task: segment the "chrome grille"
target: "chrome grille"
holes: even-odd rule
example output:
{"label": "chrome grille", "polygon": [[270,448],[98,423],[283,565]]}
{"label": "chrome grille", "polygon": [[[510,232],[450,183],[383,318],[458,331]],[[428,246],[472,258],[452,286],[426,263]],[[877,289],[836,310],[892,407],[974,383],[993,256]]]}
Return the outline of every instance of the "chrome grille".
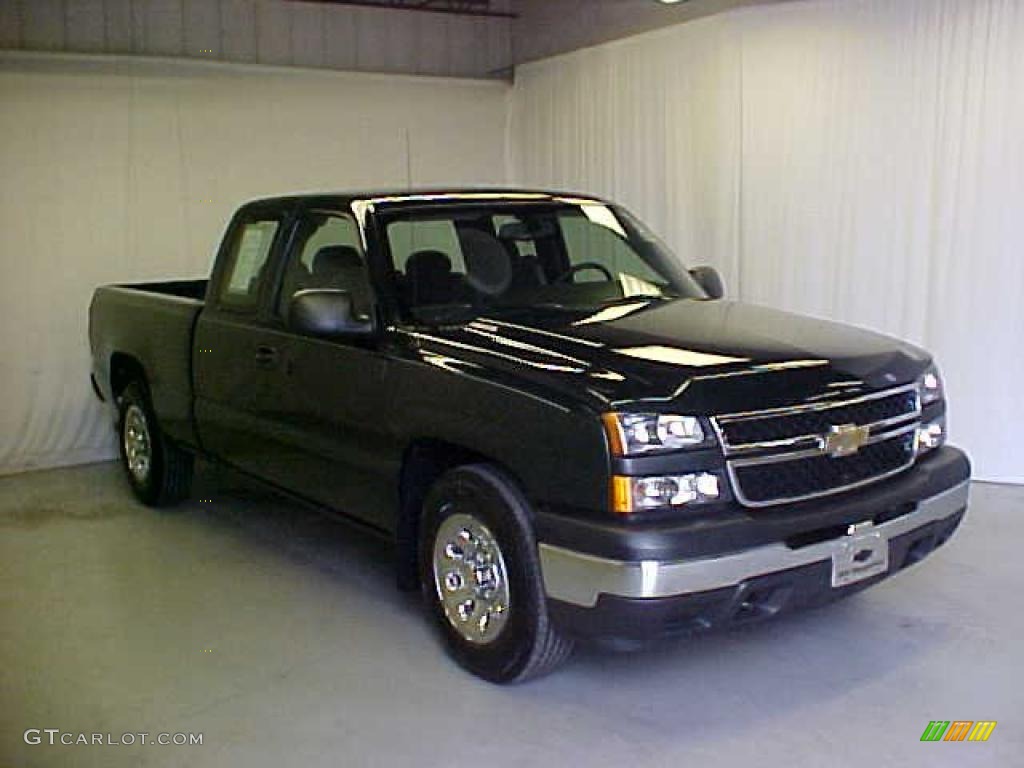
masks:
{"label": "chrome grille", "polygon": [[741,500],[749,506],[770,505],[820,496],[865,485],[901,471],[913,463],[915,453],[916,429],[909,429],[904,433],[870,444],[851,456],[835,458],[819,453],[764,463],[737,464],[730,469],[735,483],[742,491]]}
{"label": "chrome grille", "polygon": [[[755,507],[798,501],[840,492],[871,483],[900,472],[912,464],[916,454],[916,431],[920,421],[921,408],[916,384],[848,400],[755,412],[722,415],[713,418],[712,422],[728,458],[727,466],[737,498],[745,505]],[[850,455],[830,455],[827,450],[829,433],[839,426],[866,427],[867,442]]]}

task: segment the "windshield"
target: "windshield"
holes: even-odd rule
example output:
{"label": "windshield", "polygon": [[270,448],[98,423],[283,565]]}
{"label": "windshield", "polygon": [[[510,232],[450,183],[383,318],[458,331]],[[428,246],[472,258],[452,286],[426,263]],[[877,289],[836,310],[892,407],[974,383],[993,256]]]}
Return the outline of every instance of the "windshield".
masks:
{"label": "windshield", "polygon": [[381,213],[393,271],[404,310],[413,319],[424,322],[453,321],[466,314],[514,312],[518,310],[592,311],[618,302],[675,298],[703,298],[707,296],[663,244],[624,210],[596,202],[571,202],[462,204],[432,205]]}

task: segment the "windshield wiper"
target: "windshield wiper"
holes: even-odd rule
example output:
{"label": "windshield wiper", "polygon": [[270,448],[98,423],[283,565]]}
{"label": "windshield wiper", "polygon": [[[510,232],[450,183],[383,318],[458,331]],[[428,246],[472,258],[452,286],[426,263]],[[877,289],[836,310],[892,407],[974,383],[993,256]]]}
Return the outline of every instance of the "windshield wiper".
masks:
{"label": "windshield wiper", "polygon": [[661,294],[657,295],[651,294],[643,294],[618,298],[599,303],[598,308],[604,308],[630,304],[646,302],[661,301],[668,301],[679,297]]}

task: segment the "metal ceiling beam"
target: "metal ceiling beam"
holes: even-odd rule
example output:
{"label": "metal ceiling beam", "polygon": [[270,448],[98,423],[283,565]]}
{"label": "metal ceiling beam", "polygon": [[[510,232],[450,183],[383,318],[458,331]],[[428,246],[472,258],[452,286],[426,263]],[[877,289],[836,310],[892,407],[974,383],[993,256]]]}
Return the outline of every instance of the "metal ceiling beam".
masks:
{"label": "metal ceiling beam", "polygon": [[401,10],[494,18],[517,18],[518,14],[493,8],[490,0],[288,0],[293,2],[315,3],[397,10]]}

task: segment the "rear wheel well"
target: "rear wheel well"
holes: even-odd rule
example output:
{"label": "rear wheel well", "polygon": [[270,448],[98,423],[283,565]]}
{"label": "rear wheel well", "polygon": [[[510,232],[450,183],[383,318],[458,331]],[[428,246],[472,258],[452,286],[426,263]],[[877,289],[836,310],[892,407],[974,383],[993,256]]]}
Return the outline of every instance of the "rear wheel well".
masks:
{"label": "rear wheel well", "polygon": [[419,588],[418,551],[419,523],[424,500],[429,489],[439,477],[449,470],[461,465],[477,463],[495,463],[488,457],[459,445],[438,439],[418,439],[407,448],[403,460],[399,485],[400,492],[399,513],[396,529],[398,587],[405,591],[413,591]]}
{"label": "rear wheel well", "polygon": [[131,382],[136,381],[146,382],[145,371],[137,359],[124,353],[115,353],[111,356],[110,365],[110,379],[111,393],[116,401]]}

